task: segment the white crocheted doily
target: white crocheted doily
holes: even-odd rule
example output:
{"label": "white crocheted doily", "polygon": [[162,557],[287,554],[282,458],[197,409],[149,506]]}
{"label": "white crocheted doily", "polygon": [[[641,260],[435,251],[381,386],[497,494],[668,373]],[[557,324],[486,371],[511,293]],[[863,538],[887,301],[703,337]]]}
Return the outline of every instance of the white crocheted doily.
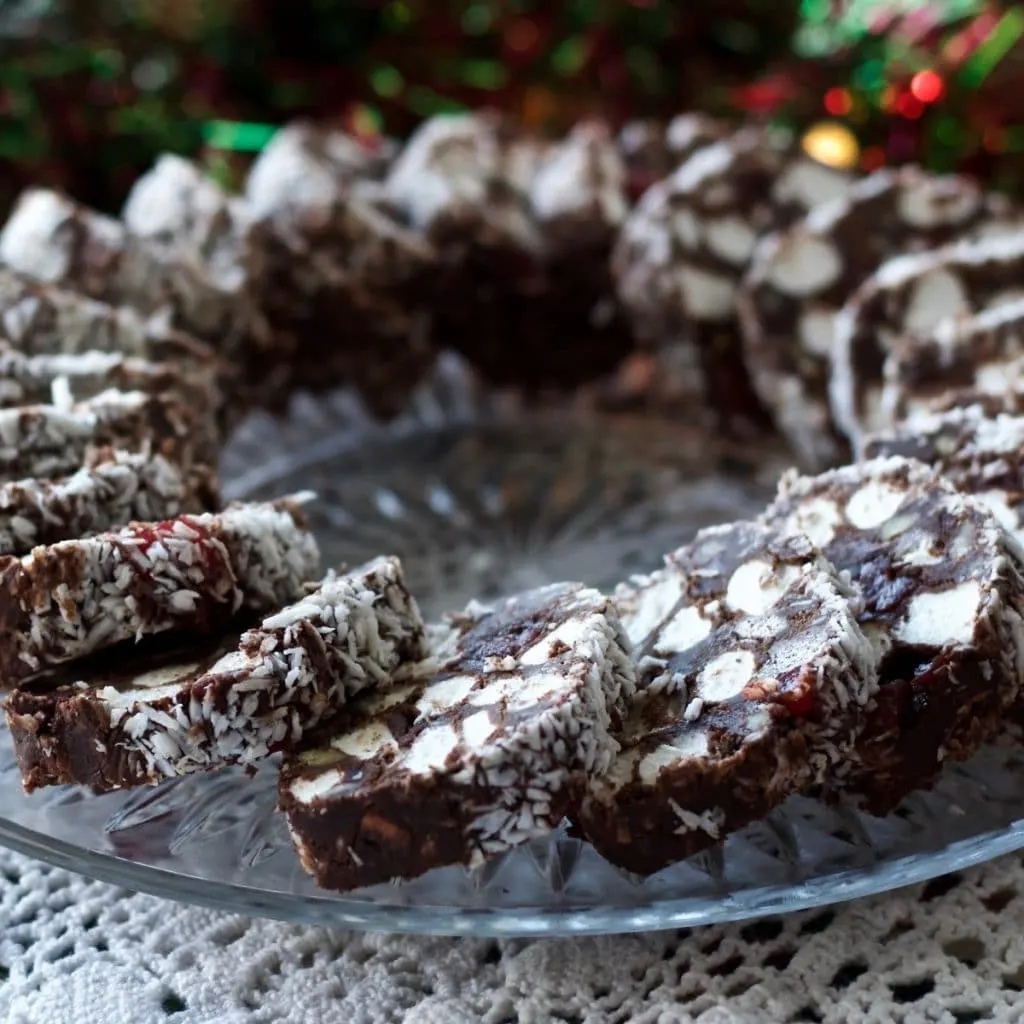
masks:
{"label": "white crocheted doily", "polygon": [[571,940],[509,941],[428,938],[346,932],[256,920],[179,905],[117,889],[0,850],[0,1019],[8,1024],[312,1024],[604,1024],[797,1024],[961,1024],[1024,1021],[1024,856],[1016,855],[898,893],[787,917],[680,932]]}

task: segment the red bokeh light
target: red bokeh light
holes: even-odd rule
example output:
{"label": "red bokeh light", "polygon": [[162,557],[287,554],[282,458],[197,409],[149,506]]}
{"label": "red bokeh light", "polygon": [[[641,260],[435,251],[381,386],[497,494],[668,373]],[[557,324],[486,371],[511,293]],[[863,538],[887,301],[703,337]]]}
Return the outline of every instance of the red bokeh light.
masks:
{"label": "red bokeh light", "polygon": [[849,114],[853,106],[851,95],[847,89],[840,87],[835,87],[830,89],[825,93],[823,103],[827,112],[834,116],[841,117]]}
{"label": "red bokeh light", "polygon": [[924,114],[924,104],[915,96],[910,93],[904,93],[897,101],[896,106],[897,110],[902,117],[912,120],[919,118]]}
{"label": "red bokeh light", "polygon": [[925,104],[935,103],[943,96],[945,89],[944,81],[935,71],[925,70],[914,75],[910,83],[910,91],[917,100]]}

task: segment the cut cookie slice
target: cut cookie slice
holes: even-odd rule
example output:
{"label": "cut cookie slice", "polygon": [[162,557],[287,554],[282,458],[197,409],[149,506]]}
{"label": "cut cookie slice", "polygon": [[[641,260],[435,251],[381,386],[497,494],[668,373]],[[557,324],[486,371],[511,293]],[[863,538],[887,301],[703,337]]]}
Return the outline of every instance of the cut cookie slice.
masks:
{"label": "cut cookie slice", "polygon": [[387,417],[405,410],[411,393],[429,371],[436,355],[430,341],[425,301],[436,273],[436,253],[421,237],[362,194],[358,186],[370,172],[373,153],[345,134],[297,124],[281,130],[255,163],[246,182],[246,199],[252,215],[257,218],[268,250],[261,302],[274,333],[274,362],[282,376],[277,388],[282,396],[297,388],[315,390],[342,385],[353,386],[373,413]]}
{"label": "cut cookie slice", "polygon": [[89,351],[80,353],[29,355],[0,339],[0,407],[50,403],[65,408],[111,389],[122,392],[139,391],[147,394],[177,397],[194,410],[210,410],[219,407],[221,398],[211,363],[198,364],[191,361],[160,362],[115,352]]}
{"label": "cut cookie slice", "polygon": [[223,513],[183,516],[163,522],[135,522],[121,530],[35,548],[28,556],[0,558],[0,681],[8,686],[39,671],[123,642],[172,630],[189,630],[208,634],[222,628],[239,610],[266,611],[300,597],[304,582],[317,577],[319,551],[293,498],[276,502],[231,505]]}
{"label": "cut cookie slice", "polygon": [[627,207],[624,164],[610,131],[599,123],[580,124],[556,145],[542,142],[497,115],[475,114],[430,119],[413,135],[391,169],[383,187],[386,200],[402,219],[437,247],[442,265],[429,294],[435,347],[455,349],[492,385],[537,392],[572,389],[610,374],[632,347],[631,333],[609,287],[608,254]]}
{"label": "cut cookie slice", "polygon": [[890,351],[945,332],[956,333],[956,322],[1024,297],[1024,229],[1012,234],[959,243],[938,251],[895,258],[882,265],[856,292],[836,317],[830,381],[830,399],[836,424],[855,445],[860,435],[886,425],[884,413],[880,409],[885,361]]}
{"label": "cut cookie slice", "polygon": [[884,383],[878,400],[875,429],[883,429],[920,413],[979,404],[991,412],[1024,412],[1024,303],[1024,299],[999,305],[971,317],[945,321],[931,334],[919,337],[912,335],[896,339],[887,356],[883,372]]}
{"label": "cut cookie slice", "polygon": [[857,287],[890,257],[932,249],[960,238],[1007,231],[1021,223],[1020,211],[1005,197],[984,193],[974,181],[956,176],[936,176],[916,167],[881,170],[851,185],[845,193],[813,209],[804,219],[759,243],[738,296],[745,358],[756,391],[804,462],[821,465],[841,457],[844,446],[832,428],[828,402],[829,359],[834,343],[834,318]]}
{"label": "cut cookie slice", "polygon": [[620,736],[622,748],[607,774],[592,782],[575,822],[606,859],[637,874],[650,874],[687,857],[766,814],[786,798],[843,769],[843,759],[853,747],[877,688],[877,656],[850,612],[850,589],[803,535],[783,534],[751,522],[703,530],[691,544],[666,558],[666,568],[619,588],[614,597],[637,659],[638,693]]}
{"label": "cut cookie slice", "polygon": [[114,306],[129,306],[144,316],[169,312],[174,326],[211,342],[222,355],[232,358],[262,332],[266,333],[266,325],[243,292],[223,288],[196,261],[168,251],[154,242],[133,236],[121,222],[90,210],[57,193],[37,188],[23,192],[0,234],[0,263],[41,282],[61,286]]}
{"label": "cut cookie slice", "polygon": [[319,742],[285,758],[278,795],[303,867],[325,888],[348,890],[397,878],[413,878],[435,867],[454,864],[475,866],[558,826],[578,785],[606,769],[617,747],[608,730],[635,685],[625,637],[604,596],[578,584],[561,584],[524,593],[487,609],[474,605],[433,637],[433,667],[413,669],[410,682],[353,704]]}
{"label": "cut cookie slice", "polygon": [[339,712],[356,693],[390,687],[397,668],[427,656],[423,623],[396,559],[379,559],[344,575],[329,574],[315,591],[270,616],[254,628],[191,647],[176,634],[158,650],[129,658],[106,656],[62,673],[51,673],[8,695],[5,710],[26,792],[47,785],[82,783],[100,791],[155,783],[173,777],[238,763],[249,765],[301,740],[306,731]]}
{"label": "cut cookie slice", "polygon": [[846,467],[816,477],[784,476],[776,501],[765,513],[766,521],[781,529],[807,532],[839,570],[849,574],[863,604],[857,619],[881,657],[878,703],[844,772],[825,779],[828,791],[851,793],[873,813],[886,814],[910,791],[931,785],[946,761],[970,758],[1004,710],[1017,701],[1024,667],[1024,584],[1020,548],[982,504],[959,493],[935,471],[914,460],[897,457]]}
{"label": "cut cookie slice", "polygon": [[135,520],[164,520],[188,513],[200,513],[219,506],[216,478],[212,471],[200,466],[187,471],[156,453],[133,454],[105,447],[87,452],[85,465],[69,476],[53,480],[31,478],[0,483],[0,555],[25,555],[36,545],[56,543],[124,526]]}
{"label": "cut cookie slice", "polygon": [[849,176],[816,163],[785,141],[761,129],[744,128],[728,138],[699,150],[669,177],[649,188],[626,220],[612,258],[618,293],[630,314],[639,339],[657,349],[684,348],[690,357],[676,360],[679,370],[678,391],[701,407],[714,408],[727,423],[734,415],[749,418],[751,407],[757,407],[743,369],[737,334],[737,291],[759,237],[791,222],[811,207],[841,193],[849,185]]}
{"label": "cut cookie slice", "polygon": [[168,326],[166,317],[156,316],[144,320],[132,309],[112,307],[69,290],[41,283],[7,268],[0,267],[0,337],[26,355],[75,354],[93,351],[111,352],[164,362],[193,361],[201,365],[213,365],[213,349],[193,337]]}
{"label": "cut cookie slice", "polygon": [[1024,417],[1005,415],[989,416],[983,407],[976,405],[933,414],[921,413],[888,430],[864,436],[860,455],[865,459],[898,456],[913,458],[932,466],[960,491],[972,495],[984,504],[1019,543],[1024,544]]}
{"label": "cut cookie slice", "polygon": [[59,405],[49,404],[0,409],[0,480],[20,480],[34,477],[49,480],[73,473],[86,461],[88,451],[95,446],[110,446],[130,452],[158,452],[187,468],[215,463],[219,434],[207,408],[197,408],[167,395],[156,396],[137,391],[127,392],[107,390],[84,402]]}

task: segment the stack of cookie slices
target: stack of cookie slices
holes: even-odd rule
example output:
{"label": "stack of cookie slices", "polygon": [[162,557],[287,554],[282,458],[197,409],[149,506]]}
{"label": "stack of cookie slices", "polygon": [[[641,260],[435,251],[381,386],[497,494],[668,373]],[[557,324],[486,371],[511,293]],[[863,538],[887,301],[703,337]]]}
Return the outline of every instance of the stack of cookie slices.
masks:
{"label": "stack of cookie slices", "polygon": [[[736,129],[698,114],[614,132],[591,122],[554,141],[525,133],[495,114],[431,119],[403,145],[371,144],[308,123],[284,127],[253,165],[241,195],[229,195],[190,162],[168,154],[137,183],[118,219],[41,188],[23,194],[0,234],[0,664],[6,719],[26,791],[61,784],[115,790],[279,757],[279,803],[303,866],[325,887],[348,890],[453,864],[476,866],[569,823],[613,864],[645,876],[693,855],[800,793],[882,814],[1021,720],[1024,628],[1024,215],[971,181],[905,168],[856,177],[816,163],[790,140],[753,125]],[[297,390],[344,386],[382,420],[400,413],[441,354],[455,351],[486,384],[537,402],[568,393],[596,407],[653,406],[663,415],[737,433],[774,427],[789,443],[797,463],[759,518],[710,527],[607,595],[579,582],[558,582],[424,623],[396,557],[325,571],[303,513],[308,493],[260,503],[221,503],[216,463],[228,434],[253,407],[280,410]]]}

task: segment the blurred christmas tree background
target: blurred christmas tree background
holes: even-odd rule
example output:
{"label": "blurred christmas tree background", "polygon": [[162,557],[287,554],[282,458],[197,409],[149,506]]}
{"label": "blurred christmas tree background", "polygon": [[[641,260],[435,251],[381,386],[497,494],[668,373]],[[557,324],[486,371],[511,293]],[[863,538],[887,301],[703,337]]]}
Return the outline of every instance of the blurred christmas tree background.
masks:
{"label": "blurred christmas tree background", "polygon": [[982,175],[994,185],[1024,195],[1024,11],[1019,4],[975,0],[574,0],[385,0],[0,0],[0,211],[27,182],[46,182],[101,208],[116,209],[132,179],[165,149],[196,156],[228,179],[236,177],[278,124],[301,115],[336,120],[355,132],[405,134],[423,117],[441,111],[483,106],[508,108],[533,127],[555,130],[585,115],[600,114],[615,122],[694,109],[781,121],[809,134],[807,144],[836,162],[873,167],[915,160],[939,170],[958,168]]}

